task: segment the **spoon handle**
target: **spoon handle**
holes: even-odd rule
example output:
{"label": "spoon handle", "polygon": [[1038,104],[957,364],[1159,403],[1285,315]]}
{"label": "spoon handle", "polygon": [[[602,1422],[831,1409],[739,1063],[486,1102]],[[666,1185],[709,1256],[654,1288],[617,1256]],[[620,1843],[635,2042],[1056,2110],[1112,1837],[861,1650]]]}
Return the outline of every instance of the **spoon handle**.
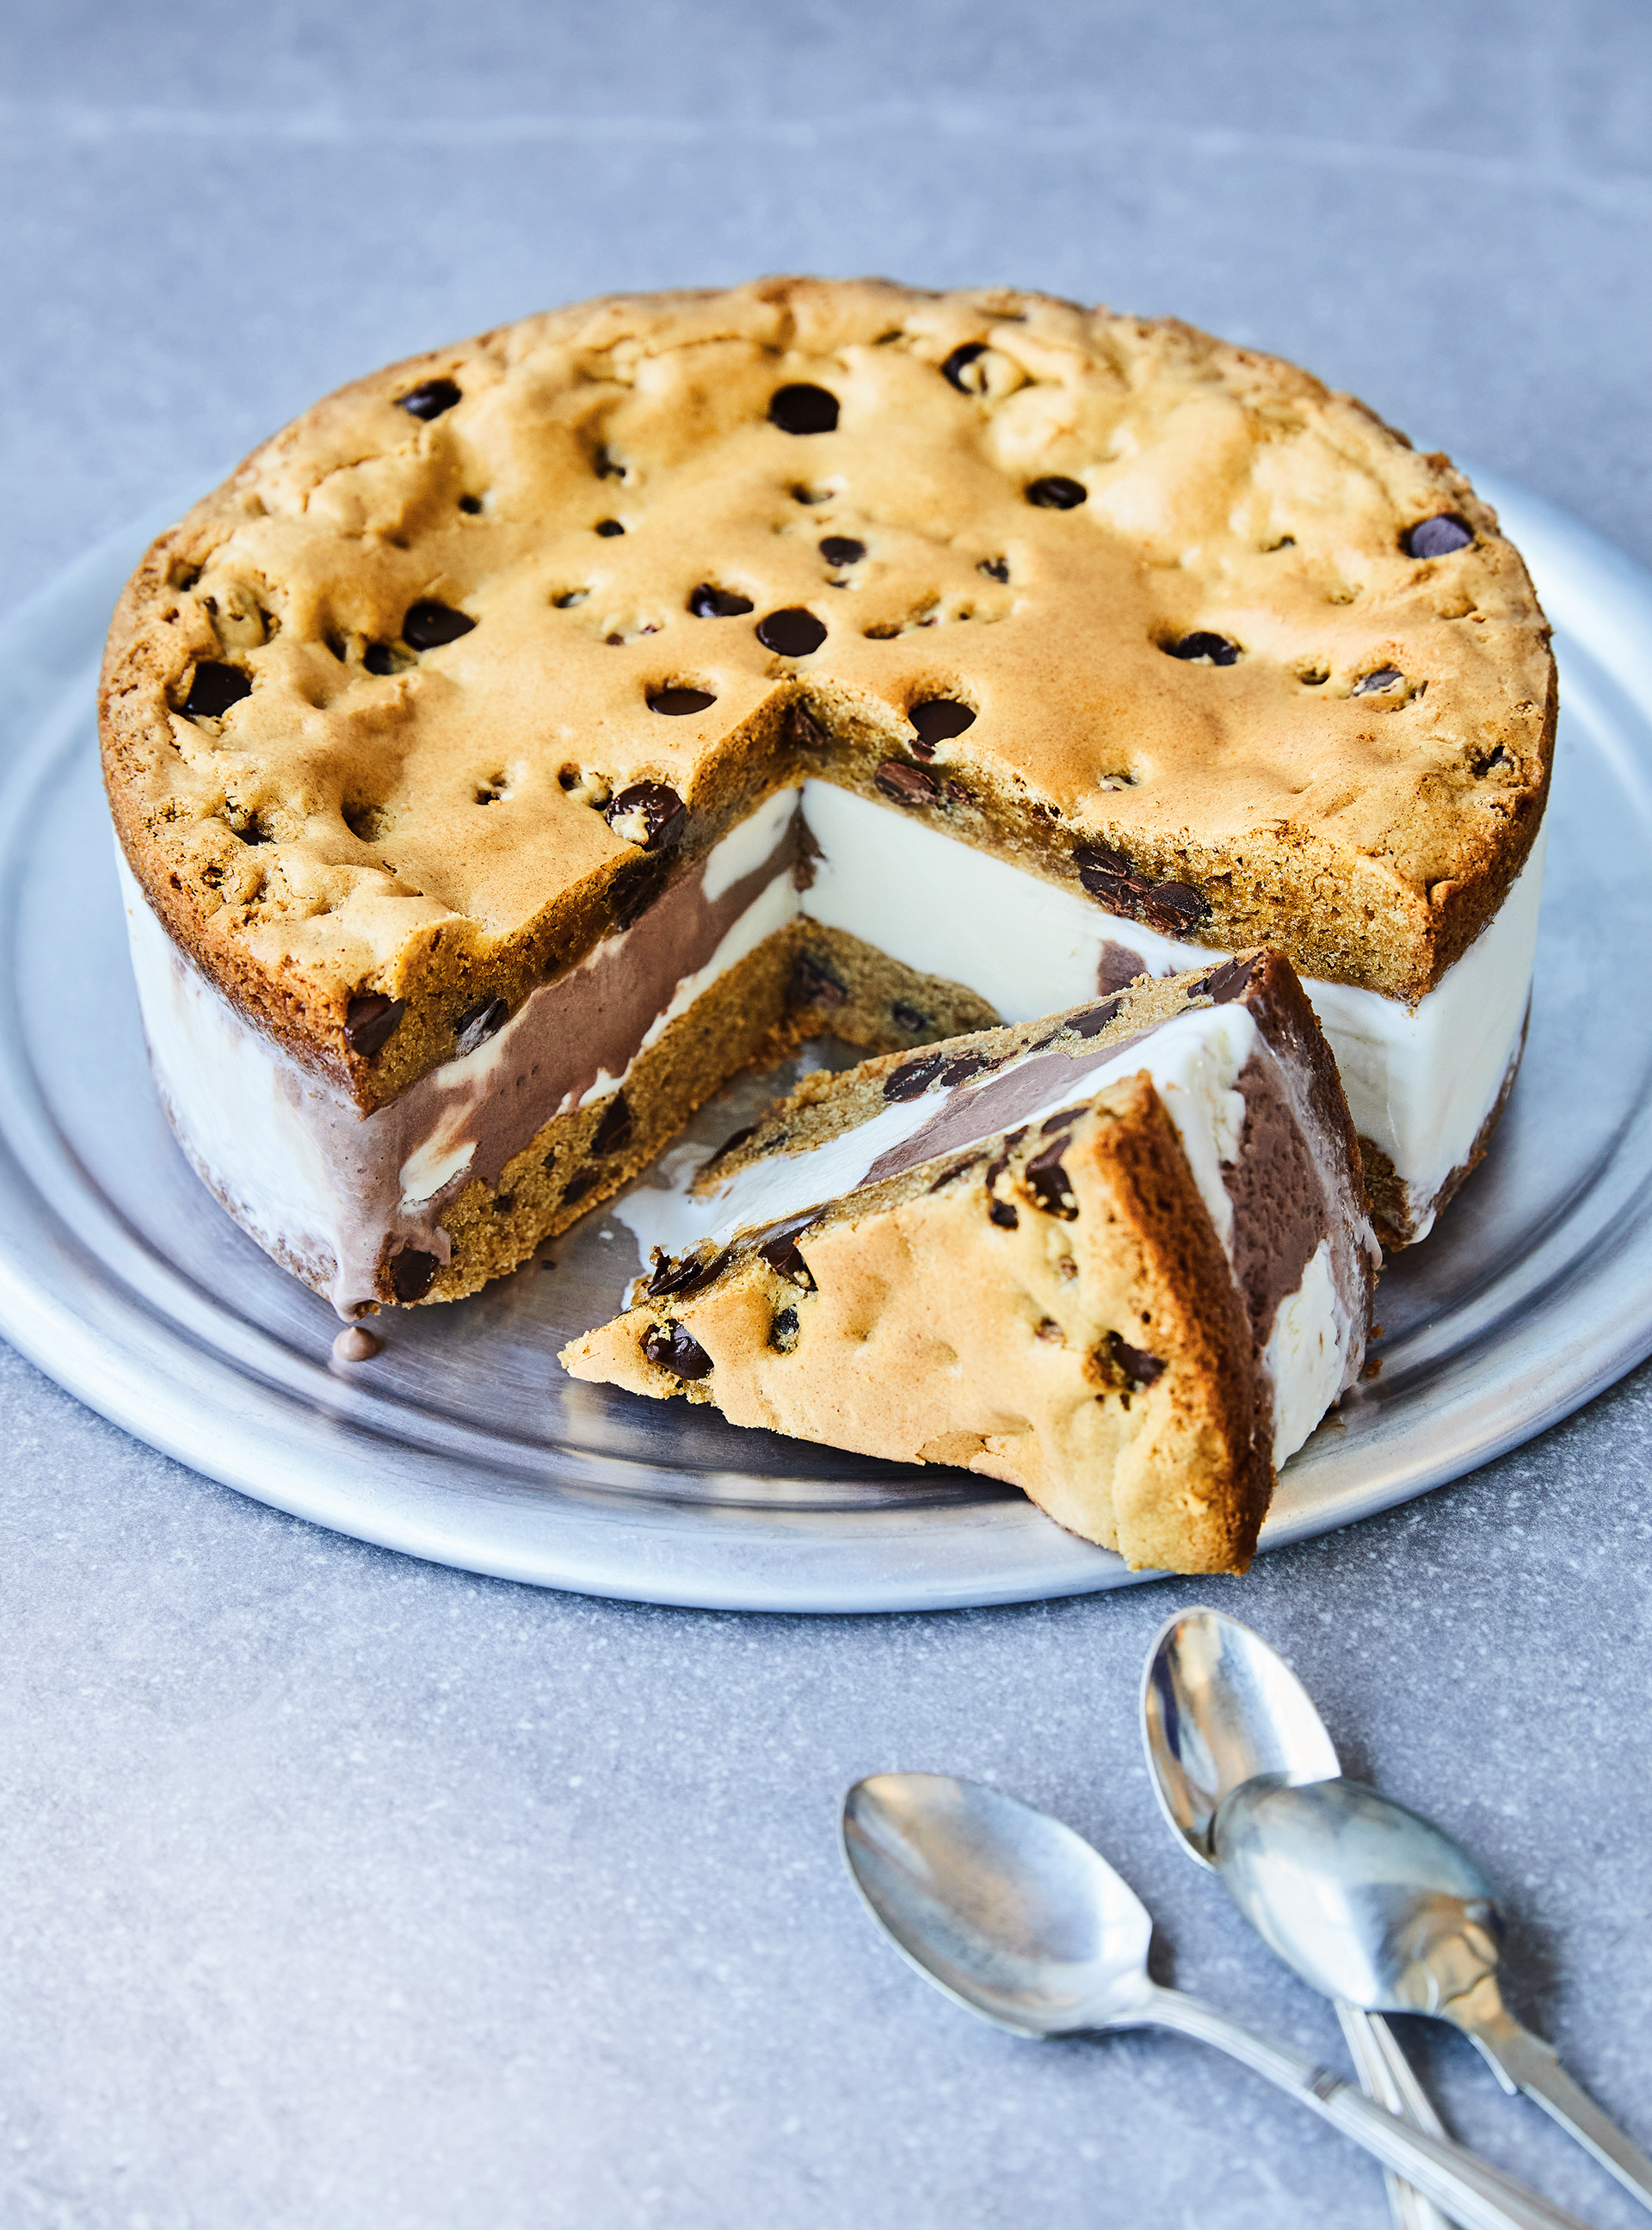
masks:
{"label": "spoon handle", "polygon": [[1445,2011],[1469,2035],[1508,2091],[1520,2091],[1540,2105],[1643,2204],[1652,2208],[1652,2161],[1620,2130],[1564,2069],[1553,2047],[1526,2029],[1498,2001],[1489,2009],[1479,2003],[1483,1993],[1476,1990],[1470,2000],[1459,2000]]}
{"label": "spoon handle", "polygon": [[1583,2225],[1449,2139],[1410,2128],[1339,2078],[1294,2051],[1257,2035],[1215,2008],[1183,1993],[1153,1986],[1138,2016],[1208,2043],[1264,2076],[1370,2152],[1441,2207],[1464,2230],[1584,2230]]}
{"label": "spoon handle", "polygon": [[[1339,1999],[1335,2007],[1365,2095],[1411,2125],[1443,2137],[1444,2130],[1393,2035],[1382,2018]],[[1445,2230],[1446,2219],[1432,2201],[1391,2169],[1384,2170],[1394,2230]]]}

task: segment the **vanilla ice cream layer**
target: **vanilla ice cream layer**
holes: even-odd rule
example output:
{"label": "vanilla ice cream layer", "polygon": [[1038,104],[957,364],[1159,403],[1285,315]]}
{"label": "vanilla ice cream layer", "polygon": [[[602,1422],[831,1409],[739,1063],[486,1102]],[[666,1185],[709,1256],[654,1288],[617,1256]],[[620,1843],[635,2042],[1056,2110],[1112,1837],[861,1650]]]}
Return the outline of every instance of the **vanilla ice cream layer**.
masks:
{"label": "vanilla ice cream layer", "polygon": [[[803,789],[803,818],[821,853],[803,907],[826,925],[850,931],[908,967],[966,985],[1010,1023],[1066,1009],[1143,974],[1171,976],[1223,957],[1211,947],[1171,939],[910,817],[907,814],[815,779]],[[1408,1189],[1418,1239],[1431,1228],[1438,1194],[1469,1157],[1518,1054],[1532,976],[1546,834],[1541,830],[1528,862],[1481,936],[1415,1007],[1370,990],[1307,977],[1302,981],[1336,1058],[1358,1135],[1381,1148]]]}
{"label": "vanilla ice cream layer", "polygon": [[[1010,1022],[1073,1007],[1145,971],[1158,976],[1220,958],[1216,949],[1171,940],[884,805],[818,780],[772,795],[629,929],[602,941],[580,965],[532,993],[495,1034],[367,1116],[241,1015],[175,946],[121,863],[134,966],[152,1064],[179,1140],[215,1192],[268,1250],[326,1291],[344,1314],[372,1300],[378,1262],[391,1241],[451,1259],[441,1215],[472,1177],[496,1185],[505,1164],[549,1119],[619,1090],[637,1059],[731,967],[800,914],[849,932],[908,968],[967,986]],[[1371,991],[1310,979],[1307,987],[1339,1061],[1358,1132],[1381,1148],[1408,1189],[1418,1237],[1429,1228],[1440,1189],[1468,1157],[1517,1054],[1531,973],[1542,870],[1541,838],[1526,868],[1477,943],[1414,1009]],[[810,880],[801,892],[791,872],[799,816],[813,842]]]}
{"label": "vanilla ice cream layer", "polygon": [[[939,1105],[965,1117],[986,1088],[999,1098],[1010,1080],[1038,1065],[1054,1069],[1055,1080],[1046,1099],[1015,1107],[1014,1124],[1029,1127],[1120,1078],[1147,1070],[1176,1122],[1195,1180],[1224,1244],[1231,1239],[1232,1211],[1221,1167],[1235,1157],[1246,1107],[1234,1084],[1257,1043],[1256,1027],[1242,1007],[1204,1008],[1169,1021],[1139,1045],[1087,1059],[1028,1053],[946,1092],[890,1103],[868,1120],[801,1154],[772,1156],[748,1165],[713,1191],[638,1189],[616,1204],[614,1212],[636,1238],[644,1261],[655,1246],[674,1257],[709,1240],[720,1247],[739,1234],[792,1217],[854,1191],[908,1146],[913,1163],[951,1147],[924,1148],[921,1134],[937,1120]],[[1005,1127],[984,1113],[983,1131]]]}

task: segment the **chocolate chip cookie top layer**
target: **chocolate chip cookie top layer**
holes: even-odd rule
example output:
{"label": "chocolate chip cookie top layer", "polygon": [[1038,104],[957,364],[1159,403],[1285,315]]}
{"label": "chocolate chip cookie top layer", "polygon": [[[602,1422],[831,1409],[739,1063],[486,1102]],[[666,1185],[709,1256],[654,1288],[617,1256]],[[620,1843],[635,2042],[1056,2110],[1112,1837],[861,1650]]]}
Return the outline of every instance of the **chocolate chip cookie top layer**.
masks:
{"label": "chocolate chip cookie top layer", "polygon": [[[1494,912],[1536,834],[1552,757],[1556,692],[1545,622],[1520,558],[1462,475],[1296,368],[1194,332],[1011,292],[924,294],[886,283],[773,280],[727,292],[610,299],[542,315],[371,377],[316,404],[155,544],[124,595],[107,648],[100,710],[108,789],[127,858],[173,935],[247,1010],[371,1106],[455,1051],[459,1018],[570,967],[771,790],[808,771],[857,789],[1125,912],[1171,893],[1178,933],[1230,949],[1268,940],[1310,974],[1416,999]],[[369,1054],[348,1019],[364,998],[402,1006],[394,1033]]]}

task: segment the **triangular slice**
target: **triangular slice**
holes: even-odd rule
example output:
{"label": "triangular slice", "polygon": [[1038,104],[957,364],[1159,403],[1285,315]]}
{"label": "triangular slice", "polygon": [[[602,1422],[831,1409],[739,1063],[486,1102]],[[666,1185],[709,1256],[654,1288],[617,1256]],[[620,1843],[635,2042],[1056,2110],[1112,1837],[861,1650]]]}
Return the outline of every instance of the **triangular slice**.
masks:
{"label": "triangular slice", "polygon": [[564,1350],[572,1376],[715,1404],[731,1421],[901,1461],[958,1465],[1020,1486],[1061,1524],[1148,1568],[1241,1571],[1249,1562],[1276,1472],[1360,1371],[1378,1253],[1368,1218],[1358,1145],[1332,1057],[1290,964],[1266,951],[1133,989],[1068,1014],[813,1077],[700,1174],[697,1234],[634,1284],[626,1312]]}

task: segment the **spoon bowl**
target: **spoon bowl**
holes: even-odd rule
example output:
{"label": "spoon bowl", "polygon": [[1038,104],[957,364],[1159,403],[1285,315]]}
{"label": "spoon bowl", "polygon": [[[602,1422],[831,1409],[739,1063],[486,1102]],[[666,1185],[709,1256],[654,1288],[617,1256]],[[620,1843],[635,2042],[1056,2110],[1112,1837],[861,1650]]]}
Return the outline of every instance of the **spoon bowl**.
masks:
{"label": "spoon bowl", "polygon": [[1252,1780],[1227,1797],[1216,1817],[1213,1843],[1223,1879],[1238,1908],[1279,1956],[1316,1989],[1369,2009],[1452,2016],[1450,2008],[1496,1971],[1505,1930],[1489,1884],[1469,1855],[1430,1822],[1363,1785],[1340,1778],[1296,1787],[1267,1776]]}
{"label": "spoon bowl", "polygon": [[853,1878],[874,1914],[910,1962],[951,1996],[1002,2027],[1024,2035],[1049,2036],[1100,2027],[1141,2002],[1152,1921],[1145,1907],[1098,1852],[1066,1826],[1005,1793],[940,1774],[873,1776],[851,1789],[843,1808],[843,1846]]}
{"label": "spoon bowl", "polygon": [[1334,1777],[1340,1769],[1334,1747],[1307,1693],[1285,1661],[1252,1630],[1218,1611],[1196,1607],[1170,1620],[1156,1639],[1144,1670],[1140,1709],[1151,1777],[1164,1815],[1191,1854],[1207,1867],[1214,1865],[1210,1834],[1217,1810],[1227,1794],[1256,1776],[1268,1774],[1301,1783]]}

